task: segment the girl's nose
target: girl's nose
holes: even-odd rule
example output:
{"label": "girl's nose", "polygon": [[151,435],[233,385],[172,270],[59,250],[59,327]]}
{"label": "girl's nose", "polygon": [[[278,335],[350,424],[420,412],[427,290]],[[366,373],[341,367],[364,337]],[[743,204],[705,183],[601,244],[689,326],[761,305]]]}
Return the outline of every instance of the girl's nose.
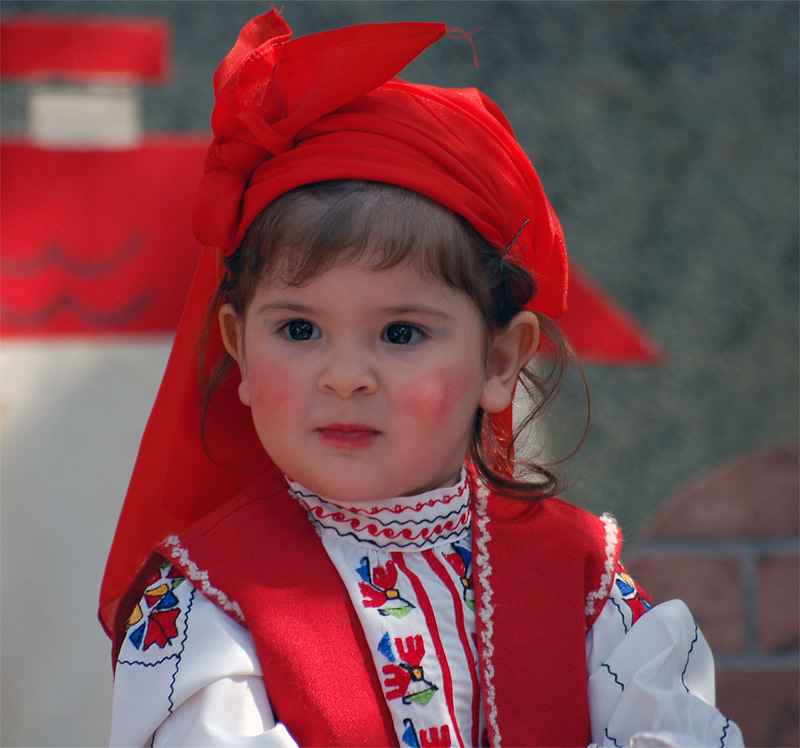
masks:
{"label": "girl's nose", "polygon": [[318,385],[321,390],[347,398],[355,394],[370,394],[376,391],[378,385],[377,378],[368,361],[368,357],[357,355],[350,351],[342,351],[330,357],[320,375]]}

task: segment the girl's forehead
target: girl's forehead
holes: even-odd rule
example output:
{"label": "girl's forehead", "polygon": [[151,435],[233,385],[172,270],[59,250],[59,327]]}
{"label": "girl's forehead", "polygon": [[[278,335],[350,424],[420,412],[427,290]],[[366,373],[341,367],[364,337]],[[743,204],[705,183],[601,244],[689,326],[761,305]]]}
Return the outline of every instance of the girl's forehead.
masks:
{"label": "girl's forehead", "polygon": [[397,281],[402,280],[416,281],[422,286],[431,289],[437,286],[450,287],[446,280],[436,273],[422,253],[410,255],[394,261],[378,249],[368,247],[365,251],[356,252],[341,252],[311,268],[292,256],[290,251],[282,252],[279,259],[272,268],[264,271],[259,279],[258,287],[302,287],[311,285],[322,286],[328,281],[338,278],[346,282],[361,276]]}
{"label": "girl's forehead", "polygon": [[279,272],[262,278],[256,292],[256,297],[275,296],[300,298],[309,303],[317,299],[321,302],[325,299],[340,299],[342,304],[353,306],[395,307],[451,306],[456,305],[465,313],[473,308],[478,312],[477,305],[466,291],[449,283],[423,264],[406,261],[385,267],[367,258],[358,261],[337,263],[299,282],[290,278]]}

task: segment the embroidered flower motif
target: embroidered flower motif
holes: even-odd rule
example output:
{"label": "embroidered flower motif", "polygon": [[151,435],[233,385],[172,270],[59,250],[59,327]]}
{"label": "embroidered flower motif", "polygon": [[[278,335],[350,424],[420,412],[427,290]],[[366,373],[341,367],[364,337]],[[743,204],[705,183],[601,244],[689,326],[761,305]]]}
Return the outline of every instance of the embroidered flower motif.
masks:
{"label": "embroidered flower motif", "polygon": [[428,730],[422,728],[419,732],[419,737],[411,719],[406,718],[402,721],[405,728],[402,736],[402,740],[404,744],[413,748],[448,748],[452,745],[449,725],[445,724],[438,727],[433,727]]}
{"label": "embroidered flower motif", "polygon": [[163,649],[179,634],[176,623],[180,612],[179,602],[173,590],[185,580],[172,565],[166,561],[149,580],[143,597],[129,618],[126,625],[128,639],[138,649],[145,651],[154,644]]}
{"label": "embroidered flower motif", "polygon": [[632,624],[634,624],[652,607],[648,596],[644,594],[630,575],[625,570],[621,565],[618,565],[617,571],[616,582],[617,587],[621,593],[623,600],[627,603],[631,610],[632,614]]}
{"label": "embroidered flower motif", "polygon": [[378,646],[378,649],[391,663],[382,667],[385,677],[384,682],[387,700],[401,698],[403,704],[417,703],[424,706],[428,704],[439,688],[424,677],[424,669],[422,665],[425,649],[423,638],[419,635],[406,637],[405,642],[399,637],[394,640],[396,655],[390,639],[387,631]]}
{"label": "embroidered flower motif", "polygon": [[462,588],[462,594],[464,602],[471,610],[475,611],[475,596],[472,584],[472,570],[471,565],[472,553],[468,548],[460,546],[456,544],[451,544],[454,552],[442,554],[454,570],[459,575]]}
{"label": "embroidered flower motif", "polygon": [[390,615],[400,619],[406,616],[415,606],[401,596],[396,586],[398,575],[397,568],[393,561],[388,561],[384,566],[380,566],[370,569],[368,557],[363,557],[356,571],[363,580],[359,585],[365,607],[377,608],[380,615]]}
{"label": "embroidered flower motif", "polygon": [[407,718],[402,721],[405,729],[402,735],[402,740],[403,744],[412,748],[420,748],[420,744],[412,720]]}

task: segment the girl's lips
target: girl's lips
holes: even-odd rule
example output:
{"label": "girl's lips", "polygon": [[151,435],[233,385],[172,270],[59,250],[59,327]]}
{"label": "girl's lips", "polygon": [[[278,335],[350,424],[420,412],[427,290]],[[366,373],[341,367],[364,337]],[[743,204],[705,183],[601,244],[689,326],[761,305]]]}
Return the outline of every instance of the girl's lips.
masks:
{"label": "girl's lips", "polygon": [[370,427],[356,424],[331,424],[317,429],[321,439],[327,444],[335,448],[344,449],[356,449],[368,447],[376,440],[380,432]]}

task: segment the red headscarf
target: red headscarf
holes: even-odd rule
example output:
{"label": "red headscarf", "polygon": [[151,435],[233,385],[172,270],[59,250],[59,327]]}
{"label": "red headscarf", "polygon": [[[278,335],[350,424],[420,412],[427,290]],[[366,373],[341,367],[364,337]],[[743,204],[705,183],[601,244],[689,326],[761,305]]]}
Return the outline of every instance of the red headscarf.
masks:
{"label": "red headscarf", "polygon": [[[193,222],[196,237],[205,245],[157,399],[146,428],[109,557],[100,598],[100,620],[110,634],[122,596],[154,546],[171,534],[177,533],[242,490],[264,472],[277,470],[259,443],[248,410],[239,403],[235,383],[229,381],[217,394],[205,425],[211,458],[202,444],[198,352],[205,316],[223,272],[218,256],[233,253],[257,215],[276,198],[294,188],[314,182],[348,178],[392,183],[426,195],[466,218],[479,233],[509,259],[530,269],[540,287],[529,307],[556,318],[566,307],[567,259],[560,226],[534,170],[497,106],[476,89],[445,89],[407,83],[394,77],[427,47],[448,33],[443,24],[407,23],[354,26],[290,41],[291,30],[275,10],[248,23],[214,76],[215,106],[211,121],[214,134],[196,199]],[[219,332],[213,328],[208,343],[208,360],[224,353]]]}

